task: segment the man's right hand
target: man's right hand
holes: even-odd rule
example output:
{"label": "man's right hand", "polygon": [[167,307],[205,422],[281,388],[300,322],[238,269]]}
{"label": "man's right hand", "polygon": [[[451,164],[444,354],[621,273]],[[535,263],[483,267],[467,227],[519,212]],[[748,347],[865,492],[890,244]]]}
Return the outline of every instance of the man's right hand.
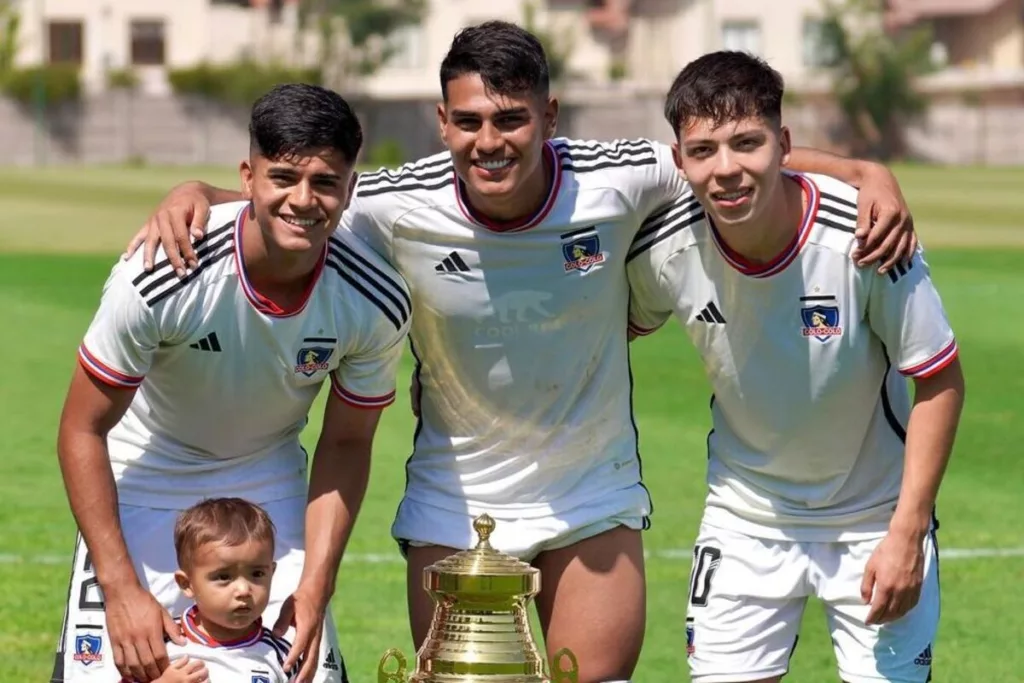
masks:
{"label": "man's right hand", "polygon": [[123,258],[130,258],[140,246],[144,246],[144,268],[148,271],[152,270],[158,245],[162,245],[175,272],[180,277],[185,277],[186,269],[195,269],[198,265],[197,257],[192,245],[192,237],[198,239],[205,234],[211,204],[204,191],[205,184],[195,181],[189,181],[172,189],[149,218],[143,227],[130,241]]}
{"label": "man's right hand", "polygon": [[155,681],[168,667],[170,663],[164,643],[164,633],[177,644],[184,645],[185,640],[178,625],[152,594],[137,584],[133,586],[103,587],[107,629],[111,643],[111,649],[116,667],[124,678],[144,683]]}

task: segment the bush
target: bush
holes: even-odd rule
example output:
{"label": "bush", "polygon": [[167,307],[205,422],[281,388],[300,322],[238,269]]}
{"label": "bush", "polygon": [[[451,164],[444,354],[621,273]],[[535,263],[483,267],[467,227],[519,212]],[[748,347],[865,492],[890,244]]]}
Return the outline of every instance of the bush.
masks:
{"label": "bush", "polygon": [[406,160],[406,155],[400,142],[392,138],[385,138],[369,149],[366,160],[366,164],[374,168],[388,168],[393,169],[402,165]]}
{"label": "bush", "polygon": [[20,69],[13,69],[7,72],[0,84],[3,93],[15,100],[27,105],[34,103],[41,99],[44,104],[51,105],[78,100],[82,91],[78,65],[54,64]]}
{"label": "bush", "polygon": [[277,65],[267,65],[245,60],[232,65],[212,65],[204,63],[190,68],[171,70],[168,74],[169,81],[175,93],[181,95],[191,95],[228,104],[248,106],[277,84],[296,82],[320,84],[322,80],[320,69],[293,68]]}

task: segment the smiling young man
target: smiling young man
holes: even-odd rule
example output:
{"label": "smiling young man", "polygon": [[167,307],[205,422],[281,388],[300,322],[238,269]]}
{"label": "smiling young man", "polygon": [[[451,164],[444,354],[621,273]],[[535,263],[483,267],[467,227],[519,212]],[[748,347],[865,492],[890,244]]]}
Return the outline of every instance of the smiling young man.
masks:
{"label": "smiling young man", "polygon": [[[394,399],[395,374],[410,320],[409,292],[400,276],[360,240],[335,228],[351,193],[354,163],[363,140],[360,125],[346,102],[335,93],[310,85],[277,87],[254,104],[250,126],[251,152],[240,168],[243,201],[211,207],[209,235],[196,243],[199,264],[185,280],[175,277],[166,261],[147,273],[141,255],[116,265],[105,284],[100,306],[83,340],[60,425],[58,453],[71,508],[80,531],[54,681],[154,681],[168,665],[164,633],[180,644],[181,635],[168,615],[188,605],[176,583],[172,533],[177,514],[204,497],[237,496],[264,507],[278,529],[277,570],[267,616],[280,635],[294,618],[296,629],[287,669],[306,653],[299,681],[342,681],[346,676],[330,618],[322,631],[340,560],[366,488],[372,442],[381,410]],[[332,386],[306,492],[307,456],[299,441],[310,407],[327,380]]]}
{"label": "smiling young man", "polygon": [[[498,521],[491,541],[500,549],[529,561],[542,570],[545,582],[537,603],[548,652],[571,646],[579,658],[582,683],[629,679],[636,664],[644,636],[645,586],[641,530],[649,524],[651,502],[642,480],[633,412],[625,323],[629,293],[625,270],[625,255],[642,220],[686,191],[667,147],[643,139],[593,143],[555,137],[559,104],[550,95],[546,57],[537,37],[511,23],[490,22],[459,32],[441,66],[438,123],[448,151],[398,168],[361,176],[342,228],[366,241],[408,279],[415,312],[411,333],[420,406],[413,453],[407,464],[407,486],[391,531],[408,557],[408,595],[414,642],[419,646],[430,627],[433,605],[421,582],[424,566],[475,543],[472,518],[485,511]],[[201,233],[209,200],[224,201],[233,195],[202,184],[188,184],[172,192],[128,249],[163,240],[174,266],[191,260],[190,224]],[[856,173],[868,167],[805,150],[801,164]],[[878,226],[892,238],[883,250],[897,256],[913,239],[905,223]],[[891,175],[865,175],[883,204],[899,199],[889,192]]]}
{"label": "smiling young man", "polygon": [[[648,334],[675,315],[698,349],[712,386],[712,431],[708,439],[708,497],[694,552],[687,620],[687,652],[695,683],[775,683],[786,673],[809,595],[823,600],[843,682],[923,683],[929,679],[939,612],[938,566],[933,513],[939,486],[951,453],[965,390],[954,336],[920,251],[885,275],[857,267],[852,257],[857,189],[830,177],[783,170],[791,149],[789,130],[781,125],[782,78],[765,63],[744,53],[718,52],[699,58],[680,72],[668,96],[665,113],[677,136],[676,158],[693,191],[642,228],[628,258],[633,333]],[[911,404],[907,377],[916,385]]]}

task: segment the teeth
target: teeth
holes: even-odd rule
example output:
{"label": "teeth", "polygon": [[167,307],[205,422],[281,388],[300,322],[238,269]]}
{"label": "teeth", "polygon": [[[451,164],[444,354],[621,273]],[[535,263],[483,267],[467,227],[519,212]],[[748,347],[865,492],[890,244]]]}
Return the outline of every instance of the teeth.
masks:
{"label": "teeth", "polygon": [[487,170],[496,170],[504,168],[512,162],[506,159],[505,160],[487,161],[478,161],[477,165]]}
{"label": "teeth", "polygon": [[729,200],[734,200],[742,197],[749,193],[747,190],[742,190],[738,191],[725,193],[716,193],[716,197],[720,199]]}
{"label": "teeth", "polygon": [[290,224],[307,228],[315,226],[320,221],[317,219],[303,219],[287,216],[282,219]]}

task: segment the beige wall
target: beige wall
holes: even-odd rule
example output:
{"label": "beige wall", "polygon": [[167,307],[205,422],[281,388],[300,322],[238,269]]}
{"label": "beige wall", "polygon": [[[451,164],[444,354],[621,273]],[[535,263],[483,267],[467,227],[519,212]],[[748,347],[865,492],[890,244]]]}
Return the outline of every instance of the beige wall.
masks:
{"label": "beige wall", "polygon": [[[270,27],[266,11],[223,5],[212,6],[207,0],[17,0],[23,19],[21,33],[22,47],[17,60],[22,64],[37,64],[44,58],[46,22],[56,20],[75,20],[83,22],[83,83],[90,92],[104,88],[106,69],[122,69],[130,67],[130,25],[133,20],[162,20],[165,24],[165,63],[170,68],[191,66],[203,61],[222,62],[235,59],[258,44],[265,55],[267,51],[287,54],[293,29],[286,25]],[[158,94],[168,92],[164,70],[159,67],[138,67],[137,71],[147,92]]]}
{"label": "beige wall", "polygon": [[1024,8],[1017,0],[1002,3],[998,9],[985,16],[941,19],[935,22],[937,38],[946,46],[950,65],[955,67],[978,68],[997,70],[1024,70]]}

